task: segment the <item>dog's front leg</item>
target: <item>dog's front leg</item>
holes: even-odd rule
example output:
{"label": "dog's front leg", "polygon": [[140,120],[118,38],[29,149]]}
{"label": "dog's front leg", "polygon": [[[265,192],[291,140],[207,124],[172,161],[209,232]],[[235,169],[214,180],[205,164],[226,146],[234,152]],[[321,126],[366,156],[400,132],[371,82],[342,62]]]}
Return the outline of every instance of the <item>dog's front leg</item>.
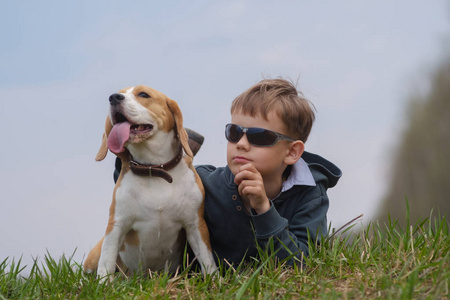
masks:
{"label": "dog's front leg", "polygon": [[101,278],[105,279],[107,275],[110,275],[114,273],[116,268],[116,263],[119,251],[119,248],[122,244],[124,240],[124,230],[119,226],[114,226],[111,232],[105,235],[103,243],[97,271],[97,275]]}
{"label": "dog's front leg", "polygon": [[209,240],[209,233],[207,228],[206,223],[203,219],[200,219],[198,223],[190,224],[185,228],[188,242],[190,246],[193,251],[195,256],[198,260],[201,266],[202,272],[204,274],[211,274],[218,269],[217,268],[213,257]]}

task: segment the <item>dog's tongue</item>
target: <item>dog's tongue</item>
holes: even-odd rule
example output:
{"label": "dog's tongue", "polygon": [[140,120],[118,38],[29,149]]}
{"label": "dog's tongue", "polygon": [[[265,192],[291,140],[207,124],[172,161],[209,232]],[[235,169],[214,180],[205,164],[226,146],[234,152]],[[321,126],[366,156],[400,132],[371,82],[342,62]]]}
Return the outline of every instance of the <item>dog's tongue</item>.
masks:
{"label": "dog's tongue", "polygon": [[109,135],[107,143],[109,149],[114,153],[120,153],[125,151],[124,144],[128,141],[130,134],[130,130],[131,124],[128,122],[124,122],[114,125]]}

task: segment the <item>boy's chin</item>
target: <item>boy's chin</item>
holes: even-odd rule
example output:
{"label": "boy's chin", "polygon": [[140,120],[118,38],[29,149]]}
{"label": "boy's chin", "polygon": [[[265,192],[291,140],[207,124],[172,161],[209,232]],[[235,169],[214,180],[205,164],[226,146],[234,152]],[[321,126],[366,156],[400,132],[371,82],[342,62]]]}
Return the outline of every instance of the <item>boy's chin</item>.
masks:
{"label": "boy's chin", "polygon": [[239,170],[240,166],[238,165],[232,164],[228,164],[228,166],[232,174],[235,176],[239,173]]}
{"label": "boy's chin", "polygon": [[230,168],[232,174],[235,176],[238,174],[238,170],[237,170],[234,168]]}

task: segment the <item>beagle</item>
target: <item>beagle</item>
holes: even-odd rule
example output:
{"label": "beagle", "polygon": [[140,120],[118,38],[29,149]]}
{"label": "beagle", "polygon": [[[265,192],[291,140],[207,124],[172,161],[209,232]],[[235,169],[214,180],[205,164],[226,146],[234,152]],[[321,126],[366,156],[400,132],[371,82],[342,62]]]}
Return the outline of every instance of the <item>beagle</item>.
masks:
{"label": "beagle", "polygon": [[210,245],[208,228],[203,218],[204,202],[204,187],[192,163],[193,155],[188,143],[188,137],[183,125],[182,114],[176,102],[155,89],[143,85],[124,89],[109,96],[110,108],[106,121],[101,147],[96,157],[97,162],[103,160],[109,150],[118,156],[122,162],[122,168],[115,186],[105,235],[90,252],[84,263],[84,270],[89,273],[97,271],[98,277],[104,277],[115,272],[117,266],[128,274],[139,270],[148,271],[156,271],[165,270],[173,274],[182,262],[182,258],[187,240],[201,266],[203,274],[215,272],[216,268]]}

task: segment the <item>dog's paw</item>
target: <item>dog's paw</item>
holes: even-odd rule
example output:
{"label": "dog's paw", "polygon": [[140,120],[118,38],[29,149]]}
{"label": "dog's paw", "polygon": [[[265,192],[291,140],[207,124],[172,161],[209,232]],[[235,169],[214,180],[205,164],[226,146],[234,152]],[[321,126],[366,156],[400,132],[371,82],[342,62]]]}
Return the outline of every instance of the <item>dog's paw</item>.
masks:
{"label": "dog's paw", "polygon": [[215,276],[218,272],[216,272],[218,269],[215,264],[214,262],[210,264],[205,266],[206,265],[202,265],[202,272],[204,276],[207,275]]}
{"label": "dog's paw", "polygon": [[100,282],[104,282],[108,280],[111,282],[113,278],[113,275],[107,272],[106,268],[100,268],[100,266],[97,270],[97,277],[99,278]]}

